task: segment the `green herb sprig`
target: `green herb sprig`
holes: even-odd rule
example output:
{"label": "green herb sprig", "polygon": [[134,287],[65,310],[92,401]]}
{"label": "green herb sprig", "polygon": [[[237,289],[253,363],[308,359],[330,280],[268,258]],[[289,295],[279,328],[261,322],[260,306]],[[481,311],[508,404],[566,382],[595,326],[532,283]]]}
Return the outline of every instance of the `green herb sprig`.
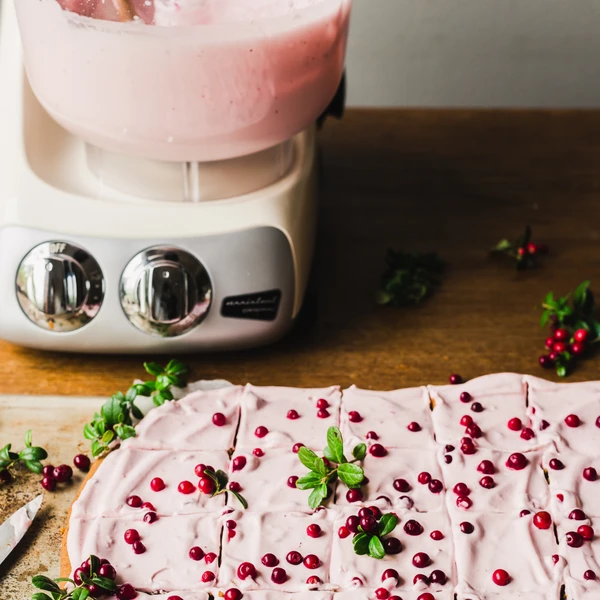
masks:
{"label": "green herb sprig", "polygon": [[548,253],[548,247],[544,244],[536,244],[532,242],[533,233],[531,227],[527,226],[523,234],[515,240],[503,239],[491,250],[492,254],[507,256],[514,260],[516,265],[517,270],[524,270],[534,268],[538,265],[538,259],[540,255]]}
{"label": "green herb sprig", "polygon": [[380,520],[378,521],[376,530],[372,532],[365,532],[359,524],[358,531],[353,538],[353,544],[354,552],[358,555],[366,555],[379,560],[384,558],[386,553],[383,542],[383,538],[394,530],[398,522],[398,516],[392,513],[388,513],[381,516]]}
{"label": "green herb sprig", "polygon": [[32,431],[28,430],[25,435],[24,440],[25,448],[17,453],[11,451],[12,444],[5,445],[0,451],[0,474],[3,474],[0,481],[10,480],[12,475],[10,470],[18,464],[22,464],[33,473],[42,474],[43,465],[40,461],[45,460],[48,456],[47,452],[43,447],[32,446]]}
{"label": "green herb sprig", "polygon": [[440,285],[447,264],[435,253],[422,254],[417,252],[407,253],[389,250],[386,259],[387,266],[382,277],[381,288],[376,295],[376,302],[381,305],[388,305],[394,307],[414,306],[419,304],[432,294]]}
{"label": "green herb sprig", "polygon": [[327,445],[324,449],[323,453],[326,460],[317,456],[313,451],[303,446],[299,449],[298,456],[302,464],[309,469],[309,473],[296,481],[296,488],[303,490],[313,489],[307,501],[311,509],[316,509],[329,496],[330,492],[328,485],[339,478],[343,482],[351,489],[359,488],[365,477],[363,469],[354,463],[365,458],[367,448],[365,444],[359,444],[353,450],[354,461],[349,462],[344,455],[342,434],[338,428],[330,427],[327,433]]}
{"label": "green herb sprig", "polygon": [[[99,558],[92,555],[90,558],[90,567],[87,573],[80,569],[78,572],[81,579],[81,584],[77,585],[73,579],[63,578],[51,579],[45,576],[37,575],[32,578],[32,585],[43,592],[37,592],[32,595],[31,600],[84,600],[91,598],[90,591],[87,586],[93,585],[97,586],[105,595],[113,595],[117,589],[117,585],[113,580],[100,576],[98,572],[101,563]],[[58,585],[61,582],[69,582],[73,587],[69,590],[62,588]]]}
{"label": "green herb sprig", "polygon": [[103,456],[109,452],[111,444],[118,439],[125,440],[136,435],[133,425],[133,418],[140,420],[144,417],[142,411],[136,406],[135,401],[138,396],[150,396],[156,406],[160,406],[166,402],[174,399],[171,386],[184,387],[186,383],[186,377],[189,372],[188,366],[176,360],[171,360],[165,368],[155,363],[144,363],[144,369],[156,379],[133,385],[125,394],[118,392],[111,397],[102,407],[99,413],[95,413],[93,421],[85,425],[83,433],[84,437],[92,442],[91,449],[93,457]]}
{"label": "green herb sprig", "polygon": [[206,469],[203,474],[213,481],[215,489],[211,496],[212,497],[228,492],[235,496],[245,510],[248,508],[247,500],[238,492],[228,489],[228,483],[229,483],[227,474],[221,470],[217,470],[216,472]]}

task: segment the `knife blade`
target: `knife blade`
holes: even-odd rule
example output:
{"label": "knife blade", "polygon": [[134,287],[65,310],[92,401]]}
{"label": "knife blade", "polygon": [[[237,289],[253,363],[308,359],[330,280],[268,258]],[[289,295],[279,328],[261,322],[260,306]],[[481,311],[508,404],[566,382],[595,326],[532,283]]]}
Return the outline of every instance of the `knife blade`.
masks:
{"label": "knife blade", "polygon": [[32,501],[19,509],[0,526],[0,565],[4,561],[25,535],[41,506],[43,498],[43,493]]}

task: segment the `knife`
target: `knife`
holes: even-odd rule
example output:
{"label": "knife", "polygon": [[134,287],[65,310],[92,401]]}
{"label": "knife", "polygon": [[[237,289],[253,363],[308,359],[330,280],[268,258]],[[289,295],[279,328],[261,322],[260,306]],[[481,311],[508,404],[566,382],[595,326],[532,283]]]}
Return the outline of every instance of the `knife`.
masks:
{"label": "knife", "polygon": [[19,509],[0,526],[0,565],[4,561],[25,535],[41,506],[43,498],[43,494],[35,498],[35,499]]}

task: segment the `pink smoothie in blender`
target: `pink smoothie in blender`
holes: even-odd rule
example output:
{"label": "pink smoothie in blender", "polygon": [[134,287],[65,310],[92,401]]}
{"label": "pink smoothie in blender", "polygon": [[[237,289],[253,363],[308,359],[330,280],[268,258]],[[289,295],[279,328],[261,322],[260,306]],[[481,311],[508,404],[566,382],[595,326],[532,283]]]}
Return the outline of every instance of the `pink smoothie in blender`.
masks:
{"label": "pink smoothie in blender", "polygon": [[16,6],[23,39],[26,68],[34,92],[48,113],[68,131],[103,149],[161,161],[215,161],[254,153],[286,141],[312,123],[332,100],[342,76],[352,0],[16,0]]}

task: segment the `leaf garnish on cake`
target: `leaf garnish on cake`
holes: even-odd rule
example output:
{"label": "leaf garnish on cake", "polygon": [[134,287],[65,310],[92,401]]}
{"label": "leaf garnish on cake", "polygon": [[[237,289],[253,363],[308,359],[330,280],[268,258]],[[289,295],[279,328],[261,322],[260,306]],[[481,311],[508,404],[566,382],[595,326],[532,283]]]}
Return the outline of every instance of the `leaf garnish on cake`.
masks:
{"label": "leaf garnish on cake", "polygon": [[398,517],[392,513],[380,515],[379,521],[374,515],[362,519],[357,532],[353,538],[353,544],[354,550],[357,555],[367,555],[378,560],[383,559],[386,553],[384,536],[390,534],[395,528],[398,522]]}
{"label": "leaf garnish on cake", "polygon": [[136,435],[133,425],[133,419],[141,420],[144,415],[135,402],[138,396],[151,397],[154,404],[161,407],[165,402],[175,400],[171,387],[184,387],[186,383],[186,377],[189,372],[188,366],[176,360],[171,360],[164,368],[155,363],[144,363],[144,367],[147,373],[153,376],[154,380],[133,384],[125,394],[118,392],[111,397],[102,407],[100,413],[95,413],[93,421],[85,425],[83,433],[84,437],[92,442],[91,449],[93,457],[100,457],[106,455],[110,450],[113,443],[119,439],[123,441]]}
{"label": "leaf garnish on cake", "polygon": [[309,470],[308,474],[300,478],[296,483],[297,488],[303,490],[313,489],[308,500],[309,508],[316,509],[330,494],[329,484],[334,482],[338,478],[351,489],[359,488],[365,476],[362,468],[354,463],[364,459],[367,449],[365,444],[360,444],[355,447],[352,452],[354,460],[349,462],[344,455],[343,440],[340,430],[335,427],[330,427],[327,433],[327,445],[323,450],[324,458],[319,457],[316,453],[304,446],[299,449],[298,456],[302,464]]}
{"label": "leaf garnish on cake", "polygon": [[[222,470],[213,471],[207,468],[204,472],[204,476],[199,483],[199,489],[204,493],[206,493],[213,497],[226,492],[231,493],[240,503],[244,509],[248,508],[247,500],[237,491],[230,488],[228,490],[228,475]],[[202,479],[207,478],[212,484],[202,481]]]}

